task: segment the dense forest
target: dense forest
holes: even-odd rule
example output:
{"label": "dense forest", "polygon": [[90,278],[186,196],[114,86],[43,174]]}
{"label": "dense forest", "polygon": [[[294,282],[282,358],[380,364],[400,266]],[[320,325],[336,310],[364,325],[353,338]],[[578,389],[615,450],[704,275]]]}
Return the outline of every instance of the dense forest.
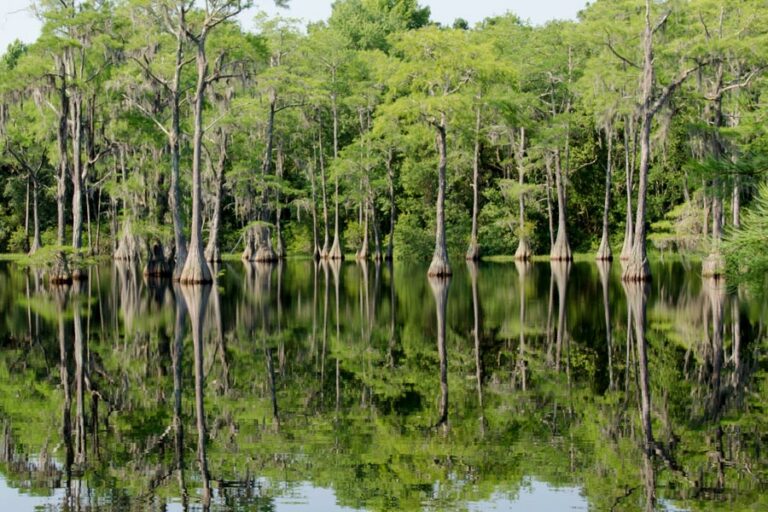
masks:
{"label": "dense forest", "polygon": [[648,251],[678,250],[702,256],[704,275],[761,274],[765,264],[754,260],[764,242],[768,195],[763,183],[768,10],[764,1],[710,0],[597,0],[581,11],[578,21],[532,26],[512,14],[486,19],[473,27],[459,18],[451,28],[432,22],[429,9],[412,0],[336,0],[329,20],[304,27],[296,20],[258,16],[254,33],[243,30],[236,19],[250,3],[242,0],[42,0],[34,7],[45,24],[34,44],[10,44],[0,63],[0,163],[3,199],[0,208],[0,251],[35,253],[54,264],[51,279],[77,279],[91,255],[110,255],[117,260],[141,261],[147,275],[172,275],[183,282],[210,282],[214,276],[208,263],[234,252],[251,261],[269,261],[296,254],[336,260],[346,257],[430,261],[429,275],[450,275],[450,259],[513,254],[517,260],[548,253],[553,260],[570,260],[575,252],[625,260],[624,280],[650,279]]}

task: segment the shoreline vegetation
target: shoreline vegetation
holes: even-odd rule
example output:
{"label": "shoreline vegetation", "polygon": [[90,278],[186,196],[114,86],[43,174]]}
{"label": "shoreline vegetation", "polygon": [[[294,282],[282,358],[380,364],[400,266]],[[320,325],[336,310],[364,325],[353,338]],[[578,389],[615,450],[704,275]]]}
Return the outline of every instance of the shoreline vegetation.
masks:
{"label": "shoreline vegetation", "polygon": [[759,280],[768,263],[757,247],[768,232],[765,181],[768,141],[763,125],[768,84],[768,10],[736,0],[708,1],[599,0],[588,4],[575,19],[534,26],[511,13],[487,18],[472,26],[460,18],[449,26],[432,21],[429,8],[414,0],[337,0],[328,19],[305,26],[295,19],[259,14],[248,30],[238,20],[253,2],[238,0],[120,0],[100,2],[42,0],[36,10],[44,25],[34,43],[13,42],[0,57],[0,252],[25,252],[32,262],[49,263],[49,280],[64,283],[84,278],[83,269],[97,255],[144,265],[143,273],[192,285],[213,282],[211,266],[236,247],[244,261],[267,262],[302,255],[319,260],[393,260],[429,262],[428,276],[444,278],[462,260],[622,260],[622,280],[638,283],[652,279],[649,259],[676,253],[702,257],[702,275],[734,282]]}

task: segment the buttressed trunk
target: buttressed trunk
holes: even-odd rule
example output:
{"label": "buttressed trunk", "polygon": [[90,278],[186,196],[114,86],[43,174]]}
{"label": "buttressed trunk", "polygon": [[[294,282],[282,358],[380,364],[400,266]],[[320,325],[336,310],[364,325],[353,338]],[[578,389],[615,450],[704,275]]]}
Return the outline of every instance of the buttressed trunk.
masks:
{"label": "buttressed trunk", "polygon": [[609,217],[611,193],[612,157],[612,144],[613,138],[610,124],[605,130],[607,141],[607,154],[605,180],[605,193],[603,219],[602,234],[601,243],[597,252],[596,259],[602,261],[610,261],[612,258],[612,251],[610,246],[609,233]]}
{"label": "buttressed trunk", "polygon": [[446,182],[447,152],[447,145],[446,136],[447,124],[446,115],[443,113],[439,124],[434,124],[437,131],[437,143],[439,155],[438,176],[438,192],[436,206],[436,235],[435,248],[432,261],[428,270],[428,276],[450,276],[452,272],[449,261],[446,244],[445,227],[445,214],[444,209]]}
{"label": "buttressed trunk", "polygon": [[654,79],[652,37],[652,31],[650,19],[650,0],[646,0],[645,27],[643,43],[644,55],[642,86],[642,97],[640,139],[640,161],[638,191],[637,208],[634,229],[634,236],[631,254],[621,278],[626,281],[642,281],[649,280],[651,276],[650,267],[647,259],[645,222],[646,200],[651,153],[650,152],[650,139],[654,110],[652,104],[652,98]]}
{"label": "buttressed trunk", "polygon": [[181,283],[192,284],[212,283],[211,273],[205,258],[202,237],[202,215],[201,158],[202,147],[204,95],[207,82],[208,65],[205,50],[205,37],[198,39],[196,60],[197,66],[197,83],[195,92],[194,113],[193,155],[192,164],[192,215],[190,245],[187,259],[180,277]]}
{"label": "buttressed trunk", "polygon": [[226,149],[228,140],[228,136],[221,130],[219,132],[219,156],[215,170],[215,186],[213,212],[212,217],[208,243],[205,250],[205,259],[209,262],[221,262],[221,255],[218,240],[218,234],[220,229],[222,202],[224,182],[224,170],[227,158]]}
{"label": "buttressed trunk", "polygon": [[561,164],[560,153],[558,149],[554,155],[556,188],[558,207],[558,222],[557,237],[550,254],[550,259],[554,261],[568,261],[572,260],[572,255],[567,233],[566,214],[566,202],[564,178]]}
{"label": "buttressed trunk", "polygon": [[518,182],[520,187],[519,204],[519,242],[518,247],[515,253],[515,260],[522,261],[526,261],[531,260],[532,252],[527,234],[525,230],[525,194],[523,193],[525,166],[524,167],[525,144],[525,128],[520,128],[519,140],[515,150],[515,155],[518,168]]}

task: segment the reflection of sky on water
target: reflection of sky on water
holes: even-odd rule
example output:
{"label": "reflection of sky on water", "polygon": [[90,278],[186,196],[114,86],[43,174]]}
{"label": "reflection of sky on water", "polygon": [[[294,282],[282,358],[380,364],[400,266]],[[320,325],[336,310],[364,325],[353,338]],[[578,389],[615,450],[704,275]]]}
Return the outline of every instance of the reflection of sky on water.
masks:
{"label": "reflection of sky on water", "polygon": [[[529,480],[513,498],[502,492],[496,492],[490,500],[467,503],[467,510],[471,512],[515,511],[586,511],[590,508],[578,487],[554,487],[536,480]],[[321,511],[350,512],[362,510],[338,505],[333,489],[316,487],[308,483],[284,485],[259,479],[257,482],[284,495],[273,498],[274,512],[298,512]],[[0,502],[3,510],[14,511],[58,510],[65,499],[64,489],[56,489],[46,496],[33,496],[18,489],[9,487],[5,478],[0,475]],[[169,512],[184,512],[181,502],[171,502],[163,509]],[[682,510],[662,502],[660,508],[669,512],[683,512]],[[217,510],[214,496],[214,503],[211,509]],[[198,508],[192,504],[191,509]]]}

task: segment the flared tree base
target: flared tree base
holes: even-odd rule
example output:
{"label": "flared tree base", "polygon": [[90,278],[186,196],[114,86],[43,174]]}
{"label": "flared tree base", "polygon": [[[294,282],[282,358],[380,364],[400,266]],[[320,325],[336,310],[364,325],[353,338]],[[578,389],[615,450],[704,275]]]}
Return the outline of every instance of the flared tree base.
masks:
{"label": "flared tree base", "polygon": [[613,257],[612,251],[610,245],[605,237],[602,240],[600,245],[596,254],[596,261],[612,261]]}
{"label": "flared tree base", "polygon": [[550,254],[550,260],[555,261],[572,261],[573,258],[570,246],[568,240],[564,237],[558,236],[555,244],[552,248]]}
{"label": "flared tree base", "polygon": [[191,248],[185,264],[179,278],[180,284],[209,284],[213,282],[212,274],[202,252],[198,249]]}
{"label": "flared tree base", "polygon": [[702,275],[703,277],[719,279],[725,276],[725,260],[722,254],[718,252],[713,252],[704,259],[702,263]]}
{"label": "flared tree base", "polygon": [[69,267],[66,255],[63,253],[57,253],[53,266],[49,274],[50,283],[54,285],[60,285],[71,284],[73,280]]}
{"label": "flared tree base", "polygon": [[332,245],[328,253],[327,259],[339,261],[343,260],[344,258],[343,252],[341,251],[340,244],[338,237],[335,237]]}
{"label": "flared tree base", "polygon": [[468,261],[479,261],[480,257],[480,250],[479,245],[476,240],[470,242],[469,246],[465,255],[465,259]]}
{"label": "flared tree base", "polygon": [[527,261],[531,260],[532,256],[532,251],[529,244],[526,240],[521,239],[516,250],[514,257],[515,261]]}
{"label": "flared tree base", "polygon": [[427,275],[430,277],[447,277],[452,275],[452,270],[449,262],[447,258],[436,255],[435,254],[429,267]]}
{"label": "flared tree base", "polygon": [[651,280],[651,276],[650,267],[647,258],[643,258],[633,255],[626,263],[622,276],[622,280],[626,282],[645,282]]}
{"label": "flared tree base", "polygon": [[173,270],[171,263],[166,260],[165,253],[162,244],[159,242],[155,242],[150,249],[146,264],[143,270],[143,275],[147,277],[158,278],[166,278],[172,276]]}
{"label": "flared tree base", "polygon": [[207,262],[212,263],[219,263],[222,261],[221,257],[221,253],[219,248],[217,244],[212,244],[214,245],[209,244],[205,249],[204,256]]}

